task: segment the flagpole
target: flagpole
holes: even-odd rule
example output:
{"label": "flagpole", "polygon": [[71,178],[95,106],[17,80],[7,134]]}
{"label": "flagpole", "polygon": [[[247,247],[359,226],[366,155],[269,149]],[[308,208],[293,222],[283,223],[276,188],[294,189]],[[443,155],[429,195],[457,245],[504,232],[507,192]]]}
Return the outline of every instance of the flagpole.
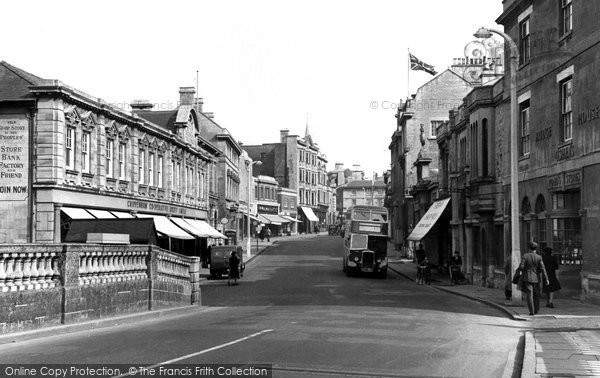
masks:
{"label": "flagpole", "polygon": [[408,58],[407,73],[407,99],[411,98],[410,97],[410,48],[407,48],[408,53],[407,60]]}

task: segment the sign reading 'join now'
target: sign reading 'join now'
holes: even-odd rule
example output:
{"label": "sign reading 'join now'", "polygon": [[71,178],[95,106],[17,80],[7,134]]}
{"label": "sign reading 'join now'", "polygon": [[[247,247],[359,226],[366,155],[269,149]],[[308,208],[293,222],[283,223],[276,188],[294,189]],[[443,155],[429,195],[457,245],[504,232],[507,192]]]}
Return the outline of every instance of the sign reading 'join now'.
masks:
{"label": "sign reading 'join now'", "polygon": [[0,201],[24,201],[28,196],[28,165],[29,157],[28,132],[29,134],[28,121],[26,118],[16,118],[13,116],[0,116]]}

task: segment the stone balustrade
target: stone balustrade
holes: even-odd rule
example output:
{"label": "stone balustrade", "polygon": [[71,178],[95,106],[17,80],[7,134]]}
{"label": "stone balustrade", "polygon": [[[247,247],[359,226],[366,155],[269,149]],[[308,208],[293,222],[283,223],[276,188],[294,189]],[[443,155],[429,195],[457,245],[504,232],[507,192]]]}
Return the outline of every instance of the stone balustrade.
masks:
{"label": "stone balustrade", "polygon": [[146,311],[162,307],[200,304],[199,267],[199,258],[176,254],[151,245],[69,244],[23,244],[19,245],[0,245],[0,333],[5,333],[52,325],[69,323],[121,313]]}

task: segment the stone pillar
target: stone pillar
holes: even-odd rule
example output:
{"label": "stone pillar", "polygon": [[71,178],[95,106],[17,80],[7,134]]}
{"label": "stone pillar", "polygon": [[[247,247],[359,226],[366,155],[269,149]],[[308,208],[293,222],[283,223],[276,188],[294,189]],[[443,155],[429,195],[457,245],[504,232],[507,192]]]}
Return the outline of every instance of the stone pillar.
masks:
{"label": "stone pillar", "polygon": [[60,212],[63,205],[62,203],[55,203],[54,206],[54,236],[53,241],[58,244],[61,243],[61,216]]}
{"label": "stone pillar", "polygon": [[67,245],[63,245],[58,267],[60,272],[61,280],[61,294],[62,298],[61,303],[61,323],[63,324],[70,323],[72,318],[70,314],[76,313],[79,309],[79,304],[82,296],[79,281],[79,248]]}
{"label": "stone pillar", "polygon": [[148,253],[146,259],[148,282],[148,310],[153,310],[154,294],[154,288],[157,277],[158,267],[158,261],[157,256],[158,252],[152,246],[148,246]]}
{"label": "stone pillar", "polygon": [[200,257],[190,257],[190,266],[189,270],[190,274],[191,292],[191,305],[201,305],[201,292],[199,280],[200,268]]}

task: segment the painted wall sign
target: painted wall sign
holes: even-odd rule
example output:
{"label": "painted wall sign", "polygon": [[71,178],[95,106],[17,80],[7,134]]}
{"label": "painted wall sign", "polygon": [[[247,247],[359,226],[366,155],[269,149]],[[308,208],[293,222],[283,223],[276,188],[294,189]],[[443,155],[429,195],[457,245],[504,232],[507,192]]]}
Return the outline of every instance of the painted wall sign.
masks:
{"label": "painted wall sign", "polygon": [[586,123],[597,119],[600,118],[600,106],[596,106],[596,107],[588,109],[583,111],[578,114],[578,125],[582,125]]}
{"label": "painted wall sign", "polygon": [[548,177],[548,190],[552,191],[556,191],[564,189],[563,188],[563,173]]}
{"label": "painted wall sign", "polygon": [[574,170],[576,171],[565,172],[564,177],[564,187],[565,189],[577,187],[580,187],[582,183],[582,171],[580,170]]}
{"label": "painted wall sign", "polygon": [[559,148],[558,149],[556,153],[556,160],[560,161],[561,160],[565,160],[573,157],[574,155],[574,149],[572,144],[568,144],[570,145],[563,146]]}
{"label": "painted wall sign", "polygon": [[550,139],[552,136],[552,127],[551,129],[550,127],[537,132],[536,131],[535,138],[536,142],[539,142]]}
{"label": "painted wall sign", "polygon": [[28,120],[25,118],[14,118],[14,116],[0,116],[0,201],[21,201],[27,199],[29,190],[28,186],[29,172],[29,133]]}

